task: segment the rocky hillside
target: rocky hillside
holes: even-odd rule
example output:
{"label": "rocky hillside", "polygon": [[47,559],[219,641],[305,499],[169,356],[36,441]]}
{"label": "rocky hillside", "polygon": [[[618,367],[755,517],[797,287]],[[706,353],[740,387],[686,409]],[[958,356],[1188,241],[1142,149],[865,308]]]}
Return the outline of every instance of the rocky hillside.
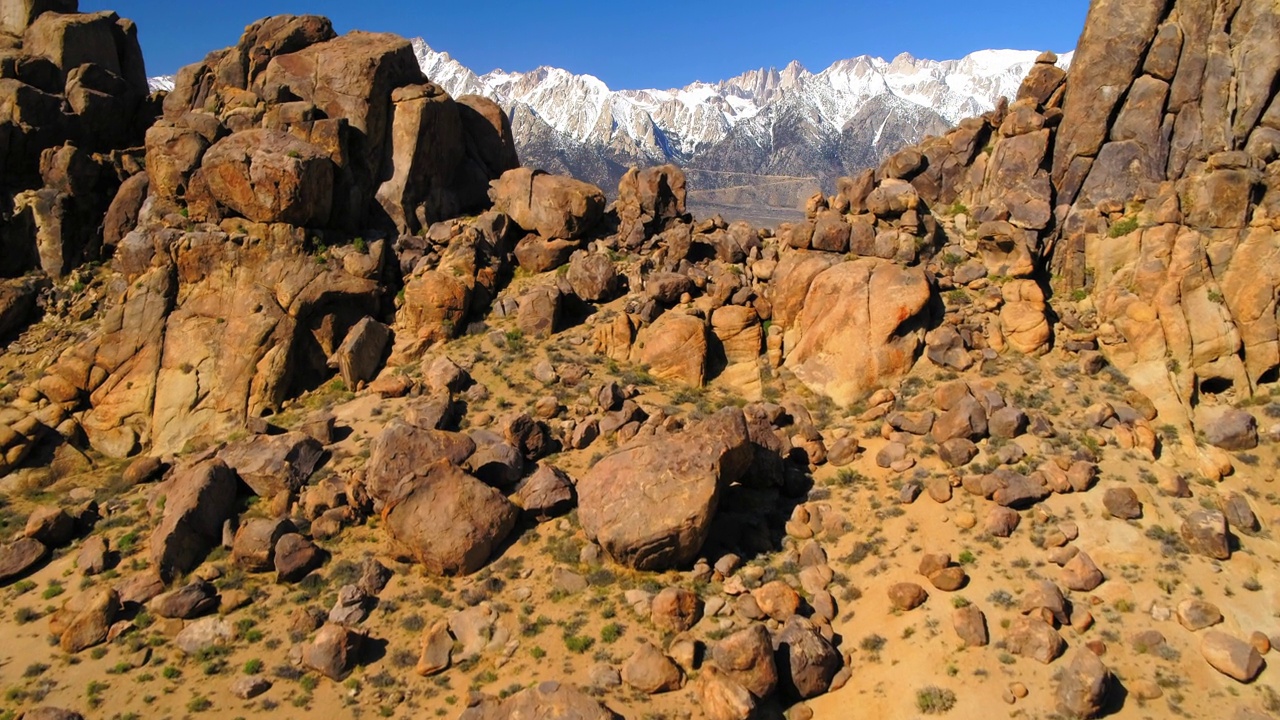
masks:
{"label": "rocky hillside", "polygon": [[[69,117],[76,77],[125,77],[128,21],[30,2],[18,20],[3,5],[11,60],[0,64],[11,113],[0,128],[41,162],[14,191],[76,202],[79,173],[117,172],[119,188],[101,214],[5,216],[6,247],[33,261],[4,273],[0,323],[9,333],[0,357],[0,578],[4,711],[27,717],[146,716],[438,715],[465,718],[842,717],[854,703],[876,717],[942,714],[983,719],[1004,702],[1018,715],[1268,717],[1278,706],[1265,657],[1280,634],[1265,594],[1280,581],[1271,470],[1280,464],[1280,345],[1272,267],[1280,167],[1280,10],[1264,0],[1095,0],[1069,74],[1043,54],[1010,99],[809,198],[803,220],[771,229],[689,214],[689,177],[674,164],[626,171],[611,203],[597,185],[520,166],[507,112],[483,96],[453,96],[424,76],[409,40],[356,31],[338,37],[322,16],[272,16],[178,75],[172,91],[135,106],[163,110],[139,135],[88,137]],[[108,51],[66,73],[57,122],[36,125],[57,61],[40,28],[101,26]]]}

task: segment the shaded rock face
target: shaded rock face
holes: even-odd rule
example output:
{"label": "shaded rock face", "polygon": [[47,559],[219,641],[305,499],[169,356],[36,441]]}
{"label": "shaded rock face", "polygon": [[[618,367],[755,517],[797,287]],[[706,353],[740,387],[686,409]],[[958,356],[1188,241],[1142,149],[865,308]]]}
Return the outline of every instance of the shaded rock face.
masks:
{"label": "shaded rock face", "polygon": [[5,222],[0,225],[0,277],[14,277],[35,269],[60,279],[84,260],[97,259],[102,238],[101,220],[122,182],[141,170],[141,157],[127,149],[140,147],[144,130],[156,116],[156,103],[149,101],[146,74],[134,23],[111,12],[78,13],[76,2],[13,0],[0,8],[0,25],[10,38],[0,56],[0,105],[5,108],[0,124],[0,188]]}
{"label": "shaded rock face", "polygon": [[636,442],[604,458],[582,477],[578,486],[580,519],[586,532],[617,561],[641,570],[657,570],[681,566],[691,561],[705,542],[723,490],[742,477],[754,455],[742,410],[727,409],[679,435]]}
{"label": "shaded rock face", "polygon": [[786,365],[806,386],[846,406],[877,387],[905,374],[914,363],[923,347],[933,289],[923,271],[873,259],[863,259],[848,263],[841,263],[820,273],[813,279],[793,326],[798,339],[786,360]]}
{"label": "shaded rock face", "polygon": [[176,470],[173,478],[156,489],[165,497],[163,514],[150,539],[150,558],[153,566],[165,577],[190,571],[202,561],[206,553],[221,541],[223,522],[234,515],[237,481],[233,472],[219,460],[208,460]]}

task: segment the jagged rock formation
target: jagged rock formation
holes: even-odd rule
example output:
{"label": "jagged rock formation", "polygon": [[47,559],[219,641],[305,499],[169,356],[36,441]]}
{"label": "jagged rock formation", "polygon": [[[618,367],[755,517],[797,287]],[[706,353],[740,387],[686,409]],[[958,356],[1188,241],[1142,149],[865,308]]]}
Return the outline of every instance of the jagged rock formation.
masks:
{"label": "jagged rock formation", "polygon": [[149,97],[147,77],[134,23],[111,12],[77,13],[77,2],[16,1],[4,4],[0,44],[0,104],[5,108],[0,121],[0,277],[16,277],[34,269],[61,280],[83,261],[96,258],[103,243],[112,242],[101,226],[104,212],[122,183],[141,172],[141,136],[157,112]]}
{"label": "jagged rock formation", "polygon": [[286,398],[329,377],[328,361],[351,329],[368,316],[382,316],[389,299],[384,278],[390,248],[381,231],[414,233],[434,220],[487,206],[487,183],[517,163],[505,120],[492,104],[477,97],[457,103],[424,79],[406,40],[361,32],[336,38],[326,18],[272,17],[248,28],[240,43],[184,70],[164,105],[164,117],[146,132],[147,183],[126,184],[113,205],[116,281],[108,290],[108,313],[99,334],[70,350],[41,380],[42,394],[70,408],[89,406],[80,423],[91,445],[108,456],[126,457],[147,446],[163,453],[224,436],[250,419],[277,410]]}
{"label": "jagged rock formation", "polygon": [[[1094,2],[1070,74],[1061,73],[1047,54],[1032,71],[1012,104],[898,155],[880,168],[879,174],[907,178],[930,207],[961,209],[970,245],[991,275],[1040,278],[1041,291],[1021,290],[1000,313],[1002,335],[1025,351],[1051,339],[1036,317],[1050,286],[1056,291],[1055,310],[1066,322],[1064,340],[1098,345],[1156,405],[1163,419],[1190,428],[1188,409],[1201,395],[1231,388],[1248,395],[1261,383],[1273,381],[1280,366],[1280,339],[1275,310],[1276,283],[1268,261],[1276,230],[1274,204],[1278,129],[1274,83],[1280,68],[1280,55],[1271,39],[1280,17],[1267,3]],[[1084,303],[1067,302],[1071,294],[1088,296]]]}

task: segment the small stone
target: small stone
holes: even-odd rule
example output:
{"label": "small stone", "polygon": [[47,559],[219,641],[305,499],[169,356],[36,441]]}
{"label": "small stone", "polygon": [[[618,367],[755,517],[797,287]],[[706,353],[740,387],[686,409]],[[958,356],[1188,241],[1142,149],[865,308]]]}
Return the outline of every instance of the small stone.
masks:
{"label": "small stone", "polygon": [[238,679],[231,685],[231,691],[234,696],[243,700],[248,700],[259,696],[268,691],[272,686],[271,681],[259,675],[255,675]]}
{"label": "small stone", "polygon": [[703,603],[694,592],[681,588],[671,587],[661,591],[652,600],[650,616],[656,628],[677,632],[682,632],[691,628],[701,619],[703,611]]}
{"label": "small stone", "polygon": [[1069,589],[1082,592],[1090,592],[1099,586],[1104,580],[1104,576],[1093,561],[1085,552],[1080,551],[1063,567],[1063,584]]}
{"label": "small stone", "polygon": [[1218,624],[1223,621],[1223,615],[1216,605],[1206,601],[1197,599],[1187,599],[1177,605],[1176,612],[1178,622],[1185,628],[1192,631],[1198,631]]}

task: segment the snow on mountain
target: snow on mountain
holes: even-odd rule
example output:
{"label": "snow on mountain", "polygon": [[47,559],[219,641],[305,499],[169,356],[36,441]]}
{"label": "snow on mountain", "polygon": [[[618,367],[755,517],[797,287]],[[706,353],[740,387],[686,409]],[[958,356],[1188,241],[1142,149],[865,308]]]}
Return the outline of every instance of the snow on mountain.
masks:
{"label": "snow on mountain", "polygon": [[[496,70],[479,76],[445,52],[436,51],[420,38],[411,44],[425,75],[455,97],[471,94],[492,98],[508,112],[521,158],[526,164],[553,172],[570,174],[611,190],[629,166],[675,162],[690,172],[690,188],[730,204],[726,198],[744,198],[741,203],[793,209],[818,188],[831,189],[835,178],[873,165],[902,147],[994,107],[999,96],[1013,97],[1039,53],[1033,51],[985,50],[948,62],[920,59],[905,53],[889,60],[865,55],[838,61],[816,74],[794,61],[782,69],[762,67],[716,83],[698,82],[676,89],[613,90],[597,77],[544,66],[525,73]],[[152,90],[173,88],[173,76],[151,78]],[[1073,57],[1068,52],[1058,62],[1065,68]]]}
{"label": "snow on mountain", "polygon": [[172,91],[174,87],[175,76],[171,75],[153,77],[148,79],[149,89],[151,92],[164,91]]}
{"label": "snow on mountain", "polygon": [[[564,138],[586,144],[615,147],[635,146],[645,155],[665,154],[670,160],[687,161],[729,137],[734,128],[743,123],[756,123],[756,135],[767,136],[780,114],[766,111],[781,103],[803,107],[825,130],[839,134],[871,99],[886,94],[931,110],[950,123],[990,110],[1001,96],[1012,97],[1039,53],[1033,51],[985,50],[949,62],[918,59],[904,53],[890,61],[866,55],[838,62],[815,75],[795,61],[782,70],[761,68],[715,84],[698,82],[681,89],[610,90],[600,79],[545,66],[524,74],[498,70],[479,76],[445,53],[435,51],[421,38],[411,41],[425,74],[453,95],[477,94],[489,97],[512,113],[521,105]],[[1065,67],[1072,57],[1067,53],[1059,62]]]}

